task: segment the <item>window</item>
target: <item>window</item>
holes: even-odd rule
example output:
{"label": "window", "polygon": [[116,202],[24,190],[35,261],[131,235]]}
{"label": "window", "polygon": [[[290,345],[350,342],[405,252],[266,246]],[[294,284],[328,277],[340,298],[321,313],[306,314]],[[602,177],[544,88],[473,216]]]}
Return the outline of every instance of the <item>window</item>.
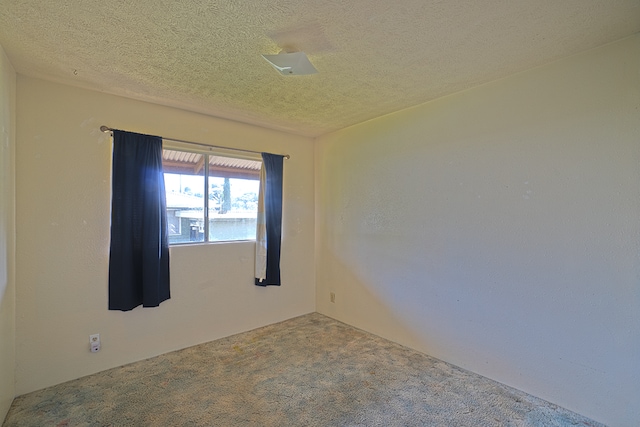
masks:
{"label": "window", "polygon": [[163,166],[164,172],[170,244],[182,244],[204,242],[255,240],[260,168],[262,164],[259,155],[236,157],[236,153],[230,154],[221,150],[211,151],[196,151],[184,147],[165,144],[163,151]]}

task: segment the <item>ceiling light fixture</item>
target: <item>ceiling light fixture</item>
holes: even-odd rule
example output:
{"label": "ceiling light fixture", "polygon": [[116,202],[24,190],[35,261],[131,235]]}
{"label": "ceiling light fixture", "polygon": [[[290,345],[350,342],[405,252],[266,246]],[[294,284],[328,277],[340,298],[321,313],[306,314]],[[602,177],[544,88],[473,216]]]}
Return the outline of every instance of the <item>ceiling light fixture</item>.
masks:
{"label": "ceiling light fixture", "polygon": [[314,74],[318,72],[309,60],[304,52],[295,52],[291,53],[283,51],[276,55],[262,55],[262,57],[270,63],[277,71],[286,76],[297,75],[305,75]]}

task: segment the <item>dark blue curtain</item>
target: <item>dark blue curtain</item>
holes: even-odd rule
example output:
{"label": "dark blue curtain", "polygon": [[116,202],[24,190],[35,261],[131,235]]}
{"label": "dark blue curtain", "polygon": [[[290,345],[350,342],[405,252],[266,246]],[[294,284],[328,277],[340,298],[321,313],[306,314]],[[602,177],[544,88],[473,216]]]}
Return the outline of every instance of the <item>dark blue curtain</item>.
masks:
{"label": "dark blue curtain", "polygon": [[266,279],[262,281],[256,279],[255,284],[259,286],[281,285],[280,270],[281,239],[282,219],[283,156],[266,153],[262,153],[263,164],[266,174],[266,180],[264,200],[265,210],[266,235],[267,249],[266,274]]}
{"label": "dark blue curtain", "polygon": [[140,305],[147,307],[157,307],[161,302],[170,298],[169,285],[169,258],[165,187],[162,166],[162,138],[115,130],[113,138],[112,203],[111,240],[109,266],[109,309],[128,311]]}

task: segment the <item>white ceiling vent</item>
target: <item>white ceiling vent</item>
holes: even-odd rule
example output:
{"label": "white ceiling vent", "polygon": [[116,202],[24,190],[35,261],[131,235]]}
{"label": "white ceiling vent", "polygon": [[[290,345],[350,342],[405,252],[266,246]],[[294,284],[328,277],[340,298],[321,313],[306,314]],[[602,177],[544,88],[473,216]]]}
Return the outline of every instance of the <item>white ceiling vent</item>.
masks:
{"label": "white ceiling vent", "polygon": [[314,74],[318,72],[309,60],[304,52],[297,52],[289,53],[283,51],[276,55],[262,55],[264,59],[268,61],[277,71],[286,76],[299,75],[307,75]]}

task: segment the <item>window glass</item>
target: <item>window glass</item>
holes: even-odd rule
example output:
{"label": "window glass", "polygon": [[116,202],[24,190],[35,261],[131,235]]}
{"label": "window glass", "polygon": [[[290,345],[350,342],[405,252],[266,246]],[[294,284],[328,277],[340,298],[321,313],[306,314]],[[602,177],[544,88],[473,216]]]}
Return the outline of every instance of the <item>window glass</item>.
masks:
{"label": "window glass", "polygon": [[210,176],[209,181],[210,185],[209,224],[209,241],[250,240],[255,240],[256,232],[256,224],[259,181],[254,179],[225,178]]}
{"label": "window glass", "polygon": [[169,243],[176,244],[245,240],[255,240],[257,208],[261,161],[170,149],[164,149],[163,160],[167,201],[167,214],[169,229]]}

